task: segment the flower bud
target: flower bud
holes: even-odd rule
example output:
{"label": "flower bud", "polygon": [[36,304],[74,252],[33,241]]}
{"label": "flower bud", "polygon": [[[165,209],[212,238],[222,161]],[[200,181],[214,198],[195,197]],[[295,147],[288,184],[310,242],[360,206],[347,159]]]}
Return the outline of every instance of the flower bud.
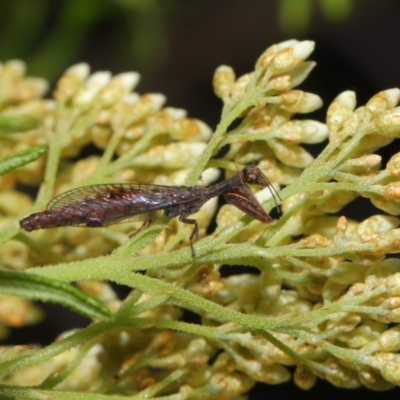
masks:
{"label": "flower bud", "polygon": [[378,130],[379,134],[387,137],[396,138],[400,136],[400,107],[397,107],[382,113],[374,120],[375,124],[375,128]]}
{"label": "flower bud", "polygon": [[48,84],[47,81],[41,78],[25,77],[26,68],[25,63],[19,60],[11,60],[0,65],[0,79],[1,83],[0,92],[0,104],[4,103],[8,105],[11,103],[21,103],[18,105],[24,107],[28,101],[34,98],[38,98],[44,95],[48,88]]}
{"label": "flower bud", "polygon": [[398,153],[393,156],[390,159],[387,164],[386,169],[390,175],[396,177],[400,177],[400,153]]}
{"label": "flower bud", "polygon": [[[400,202],[396,200],[391,201],[386,198],[381,196],[373,195],[368,194],[368,196],[364,196],[370,198],[372,204],[379,209],[384,211],[392,215],[399,215],[400,213]],[[398,190],[394,190],[390,195],[391,195],[395,194]]]}
{"label": "flower bud", "polygon": [[399,367],[400,357],[396,357],[396,359],[391,362],[387,362],[383,365],[381,371],[380,369],[383,378],[392,383],[396,385],[400,382],[400,371]]}
{"label": "flower bud", "polygon": [[252,78],[254,74],[253,73],[249,73],[244,75],[243,75],[236,80],[237,81],[232,84],[231,90],[230,103],[232,105],[237,103],[244,95],[248,85]]}
{"label": "flower bud", "polygon": [[229,66],[222,65],[216,69],[213,79],[213,86],[215,95],[223,100],[227,99],[230,95],[233,85],[235,81],[235,74],[233,69]]}
{"label": "flower bud", "polygon": [[266,92],[270,91],[281,92],[290,90],[292,87],[290,79],[290,76],[287,74],[283,75],[280,75],[270,80],[269,81],[266,87]]}
{"label": "flower bud", "polygon": [[59,81],[56,89],[54,95],[55,99],[62,101],[66,101],[75,95],[75,94],[81,87],[90,72],[89,65],[85,63],[81,63],[68,68]]}
{"label": "flower bud", "polygon": [[375,215],[366,219],[359,224],[357,228],[357,232],[362,242],[366,242],[377,236],[379,234],[388,232],[395,228],[399,225],[399,220],[395,217],[384,215]]}
{"label": "flower bud", "polygon": [[377,341],[378,346],[380,351],[385,352],[396,352],[400,350],[400,326],[397,326],[387,330],[381,334]]}
{"label": "flower bud", "polygon": [[348,160],[341,165],[341,170],[347,172],[354,174],[361,174],[367,172],[376,168],[380,166],[380,164],[382,157],[378,155],[374,154],[368,154],[370,155],[365,155],[358,158]]}
{"label": "flower bud", "polygon": [[297,90],[295,90],[282,94],[278,96],[281,102],[279,107],[284,110],[293,113],[308,113],[314,111],[322,106],[322,102],[321,98],[317,95]]}
{"label": "flower bud", "polygon": [[301,41],[303,42],[298,42],[290,46],[278,51],[278,52],[272,60],[269,66],[271,69],[273,74],[275,75],[284,73],[292,69],[307,58],[313,51],[315,46],[315,42],[309,41]]}
{"label": "flower bud", "polygon": [[300,388],[304,390],[308,390],[314,387],[317,382],[317,377],[308,369],[300,365],[296,369],[293,376],[294,381],[296,385]]}
{"label": "flower bud", "polygon": [[259,283],[260,296],[260,300],[258,310],[260,313],[260,307],[264,312],[268,312],[268,308],[277,301],[281,292],[282,286],[282,278],[275,274],[270,268],[261,272]]}
{"label": "flower bud", "polygon": [[194,163],[202,153],[205,147],[205,143],[190,143],[178,142],[176,143],[172,143],[168,145],[161,145],[152,147],[149,151],[136,157],[132,160],[130,165],[135,166],[141,166],[149,168],[156,167],[170,169],[177,169],[186,168]]}
{"label": "flower bud", "polygon": [[[144,119],[155,115],[162,107],[166,100],[164,95],[155,93],[147,94],[138,97],[137,93],[129,93],[124,97],[124,101],[116,104],[111,115],[111,121],[112,125],[129,127],[130,125],[135,124]],[[144,123],[134,127],[131,136],[140,137],[142,132],[146,130]],[[118,151],[119,155],[128,150],[126,149],[122,150],[119,146]]]}
{"label": "flower bud", "polygon": [[304,168],[311,164],[314,159],[310,153],[300,146],[293,144],[286,143],[282,141],[278,140],[271,140],[267,142],[274,152],[277,158],[283,163],[287,165],[292,166],[299,168]]}
{"label": "flower bud", "polygon": [[384,279],[383,284],[386,290],[388,296],[392,297],[393,296],[400,296],[400,272],[396,272],[398,273],[393,273],[393,275],[388,276]]}
{"label": "flower bud", "polygon": [[256,69],[264,69],[271,68],[271,73],[275,75],[283,73],[293,68],[308,57],[314,49],[315,43],[311,41],[304,41],[300,42],[296,40],[288,40],[272,46],[265,50],[263,54],[258,59],[255,65]]}
{"label": "flower bud", "polygon": [[350,285],[363,280],[365,274],[368,267],[361,263],[341,261],[339,261],[332,269],[329,274],[329,279],[336,283],[344,285]]}
{"label": "flower bud", "polygon": [[344,235],[346,232],[348,226],[348,222],[346,218],[347,217],[342,216],[337,220],[336,231],[336,235],[339,236]]}
{"label": "flower bud", "polygon": [[328,279],[325,283],[323,287],[322,295],[323,297],[323,304],[326,305],[330,304],[336,301],[341,297],[343,296],[349,286],[346,284],[341,284],[334,282],[330,279]]}
{"label": "flower bud", "polygon": [[335,99],[330,105],[327,112],[327,125],[330,131],[336,132],[340,130],[343,126],[346,120],[347,120],[354,110],[356,105],[356,97],[354,91],[345,91],[335,98]]}
{"label": "flower bud", "polygon": [[373,116],[377,116],[381,113],[385,111],[389,110],[396,106],[399,100],[400,90],[396,88],[397,89],[391,89],[384,91],[382,91],[373,96],[368,102],[365,107]]}
{"label": "flower bud", "polygon": [[322,123],[312,120],[290,120],[280,125],[276,131],[275,136],[280,139],[287,141],[291,143],[306,143],[310,144],[319,143],[326,139],[329,133],[326,125]]}
{"label": "flower bud", "polygon": [[77,93],[74,97],[74,104],[80,107],[87,106],[93,102],[95,98],[98,94],[109,82],[111,77],[111,73],[107,71],[102,72],[97,72],[91,75],[87,80],[84,85]]}
{"label": "flower bud", "polygon": [[17,296],[12,296],[0,295],[0,318],[2,322],[2,325],[6,324],[6,325],[17,328],[24,327],[22,326],[35,324],[41,321],[44,317],[43,312],[39,307],[26,299],[15,297]]}
{"label": "flower bud", "polygon": [[398,104],[400,100],[400,89],[398,88],[392,88],[390,89],[384,90],[384,91],[380,93],[383,93],[388,102],[388,109],[393,108],[398,105]]}
{"label": "flower bud", "polygon": [[286,73],[290,76],[291,88],[293,88],[299,86],[308,76],[314,68],[316,65],[316,63],[311,61],[304,61],[291,70]]}
{"label": "flower bud", "polygon": [[400,182],[391,182],[381,188],[378,193],[386,199],[392,200],[396,200],[396,201],[400,200]]}
{"label": "flower bud", "polygon": [[196,119],[184,118],[173,122],[170,132],[171,138],[187,142],[203,142],[208,140],[212,136],[212,131],[208,125],[201,121]]}
{"label": "flower bud", "polygon": [[124,96],[132,91],[139,81],[140,75],[134,71],[130,73],[124,73],[117,75],[111,79],[107,86],[101,92],[99,96],[99,100],[105,105],[111,105],[116,102]]}
{"label": "flower bud", "polygon": [[2,64],[0,62],[0,76],[2,80],[5,79],[9,80],[21,78],[25,75],[26,71],[26,65],[23,61],[16,59],[12,60],[10,60]]}

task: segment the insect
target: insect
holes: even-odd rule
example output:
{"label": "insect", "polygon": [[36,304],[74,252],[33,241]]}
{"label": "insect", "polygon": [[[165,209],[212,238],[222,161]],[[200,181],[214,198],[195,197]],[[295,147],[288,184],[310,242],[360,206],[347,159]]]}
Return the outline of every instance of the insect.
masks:
{"label": "insect", "polygon": [[181,222],[193,225],[193,230],[190,236],[191,256],[195,256],[193,245],[193,238],[197,241],[199,237],[197,221],[188,217],[198,211],[205,202],[214,197],[223,194],[227,202],[235,206],[248,215],[260,221],[267,223],[271,221],[271,217],[266,213],[246,184],[253,184],[263,187],[269,186],[272,195],[274,196],[273,188],[260,169],[254,166],[246,166],[241,172],[226,180],[208,187],[165,186],[157,185],[127,183],[117,184],[101,184],[81,187],[62,193],[49,202],[45,211],[32,214],[20,220],[20,227],[28,231],[65,226],[102,227],[110,225],[133,216],[144,215],[144,222],[140,230],[155,220],[158,211],[163,210],[166,217],[178,216]]}

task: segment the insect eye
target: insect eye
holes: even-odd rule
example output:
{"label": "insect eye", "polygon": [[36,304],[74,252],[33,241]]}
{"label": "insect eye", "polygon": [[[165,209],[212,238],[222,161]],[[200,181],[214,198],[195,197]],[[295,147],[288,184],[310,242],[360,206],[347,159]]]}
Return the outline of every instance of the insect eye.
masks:
{"label": "insect eye", "polygon": [[255,174],[253,173],[252,173],[248,175],[247,178],[249,183],[255,183],[257,182],[257,178]]}

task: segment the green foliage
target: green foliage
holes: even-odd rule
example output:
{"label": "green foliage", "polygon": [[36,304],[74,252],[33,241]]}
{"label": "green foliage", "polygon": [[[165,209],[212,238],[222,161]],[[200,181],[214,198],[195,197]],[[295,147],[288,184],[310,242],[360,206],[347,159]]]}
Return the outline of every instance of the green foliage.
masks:
{"label": "green foliage", "polygon": [[345,20],[351,16],[354,5],[354,0],[320,0],[316,1],[312,0],[280,0],[278,3],[278,18],[281,29],[287,34],[303,34],[309,30],[312,21],[315,14],[321,12],[324,18],[337,22]]}
{"label": "green foliage", "polygon": [[[383,167],[377,151],[400,137],[398,88],[384,91],[372,97],[365,106],[357,108],[354,92],[344,92],[329,106],[326,123],[293,117],[313,111],[323,104],[318,96],[295,89],[307,76],[315,64],[306,60],[313,49],[313,43],[290,41],[269,47],[256,62],[254,71],[238,78],[229,66],[218,67],[214,77],[214,91],[223,102],[222,117],[214,133],[202,122],[186,117],[185,111],[163,106],[166,99],[160,94],[140,95],[131,91],[140,78],[135,72],[112,76],[106,72],[90,74],[85,63],[69,68],[58,83],[52,100],[43,99],[43,80],[25,77],[18,62],[5,63],[0,71],[0,117],[15,116],[41,121],[38,125],[1,137],[3,158],[35,146],[48,146],[48,152],[28,164],[20,162],[0,178],[1,244],[0,253],[3,270],[16,270],[0,275],[0,289],[3,293],[56,302],[92,317],[90,326],[61,336],[46,348],[11,347],[0,354],[0,397],[5,398],[45,398],[74,399],[78,390],[81,399],[159,398],[168,395],[168,399],[205,398],[238,399],[257,382],[277,384],[292,378],[287,366],[294,367],[293,379],[300,388],[310,389],[320,377],[339,387],[354,388],[362,385],[375,390],[386,390],[400,383],[398,369],[400,341],[399,326],[400,260],[386,256],[399,253],[399,198],[400,154],[395,154]],[[30,212],[42,209],[55,194],[86,184],[130,181],[171,185],[212,183],[221,167],[229,177],[248,164],[257,164],[280,192],[283,216],[269,225],[254,221],[228,204],[218,210],[214,232],[204,233],[218,208],[214,199],[193,216],[199,221],[201,238],[195,245],[196,258],[192,258],[188,238],[193,227],[163,218],[128,240],[134,224],[119,224],[103,229],[64,228],[26,232],[18,231],[18,220]],[[381,211],[360,222],[343,214],[342,209],[361,195]],[[4,296],[1,301],[19,303],[19,325],[35,322],[28,319],[30,303],[21,298]],[[248,265],[260,273],[220,276],[220,265]],[[16,188],[18,182],[41,185],[34,203]],[[133,288],[129,296],[119,300],[107,282],[114,282]],[[88,143],[102,149],[102,156],[88,156],[73,162]],[[267,188],[256,194],[267,211],[275,205]],[[326,147],[316,159],[303,146],[327,141]],[[198,314],[200,323],[181,322],[184,309]],[[0,307],[1,320],[16,325],[6,308]],[[214,158],[225,145],[230,147],[222,159]]]}
{"label": "green foliage", "polygon": [[23,150],[9,157],[6,157],[0,160],[0,175],[10,172],[19,167],[27,164],[37,159],[47,151],[47,146],[36,146],[27,150]]}
{"label": "green foliage", "polygon": [[[143,69],[150,70],[154,64],[154,60],[164,58],[164,52],[160,50],[167,47],[164,43],[166,36],[164,30],[166,11],[174,7],[174,1],[134,0],[87,0],[83,2],[79,0],[69,0],[65,1],[39,0],[32,1],[20,0],[9,2],[1,2],[0,11],[3,18],[3,23],[0,27],[0,46],[3,58],[24,58],[32,71],[46,75],[48,79],[54,80],[61,71],[74,59],[79,58],[83,48],[87,45],[88,38],[92,36],[98,36],[100,31],[106,26],[113,29],[107,29],[107,36],[110,41],[114,42],[112,47],[115,51],[112,56],[117,63],[122,61],[139,65]],[[126,44],[121,47],[121,42]]]}
{"label": "green foliage", "polygon": [[29,299],[57,303],[61,304],[94,320],[102,320],[110,317],[111,313],[107,307],[101,302],[72,286],[61,281],[33,275],[28,273],[4,271],[0,271],[0,293],[5,294],[9,294]]}

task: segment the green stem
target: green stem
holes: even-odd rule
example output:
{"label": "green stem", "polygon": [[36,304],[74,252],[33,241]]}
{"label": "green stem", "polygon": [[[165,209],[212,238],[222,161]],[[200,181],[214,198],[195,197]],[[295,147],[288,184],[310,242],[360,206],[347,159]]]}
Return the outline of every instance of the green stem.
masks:
{"label": "green stem", "polygon": [[56,121],[58,121],[54,127],[54,132],[46,132],[49,139],[49,149],[44,178],[44,183],[41,187],[37,199],[36,204],[40,209],[47,203],[53,194],[59,162],[61,157],[61,152],[63,144],[63,136],[68,134],[69,124],[61,124],[60,117],[66,110],[65,104],[58,104],[58,108],[56,112]]}
{"label": "green stem", "polygon": [[192,169],[186,180],[185,185],[189,186],[193,186],[197,181],[206,167],[211,158],[220,147],[225,139],[224,136],[232,122],[240,116],[244,110],[253,105],[258,104],[262,92],[261,88],[257,88],[256,83],[258,76],[255,74],[249,83],[245,95],[231,108],[224,108],[221,120],[207,146],[203,152],[195,166]]}
{"label": "green stem", "polygon": [[16,371],[30,367],[47,360],[90,340],[94,337],[112,330],[119,327],[114,321],[102,321],[91,325],[87,328],[76,333],[62,340],[55,342],[44,348],[36,351],[29,355],[23,356],[17,359],[13,359],[1,362],[0,363],[0,375],[6,375]]}

